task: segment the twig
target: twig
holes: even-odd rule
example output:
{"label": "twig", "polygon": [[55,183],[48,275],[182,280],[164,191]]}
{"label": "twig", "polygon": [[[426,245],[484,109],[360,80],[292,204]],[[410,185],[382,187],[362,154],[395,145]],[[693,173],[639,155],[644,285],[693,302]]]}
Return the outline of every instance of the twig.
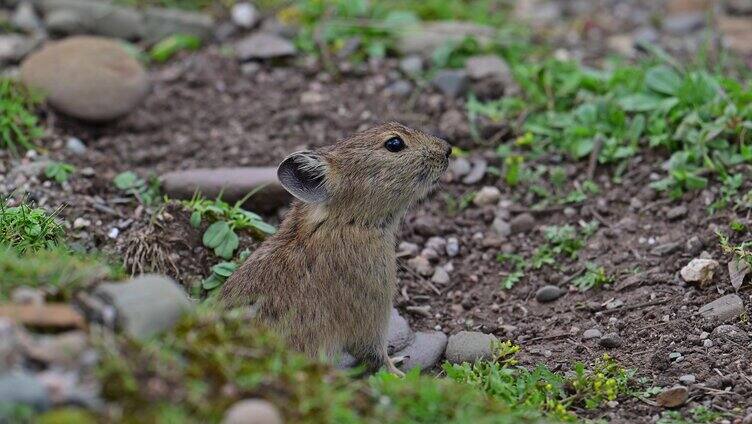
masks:
{"label": "twig", "polygon": [[602,135],[595,138],[593,149],[590,154],[589,163],[587,170],[587,175],[588,179],[592,181],[594,177],[595,172],[597,165],[599,155],[603,145],[604,141]]}
{"label": "twig", "polygon": [[563,333],[561,334],[542,336],[538,337],[527,340],[527,342],[532,342],[546,340],[550,340],[571,336],[571,334],[569,333]]}
{"label": "twig", "polygon": [[671,299],[666,298],[664,299],[654,300],[638,304],[620,308],[615,308],[610,310],[602,311],[601,314],[608,314],[613,313],[633,310],[638,309],[645,307],[658,305],[666,303]]}

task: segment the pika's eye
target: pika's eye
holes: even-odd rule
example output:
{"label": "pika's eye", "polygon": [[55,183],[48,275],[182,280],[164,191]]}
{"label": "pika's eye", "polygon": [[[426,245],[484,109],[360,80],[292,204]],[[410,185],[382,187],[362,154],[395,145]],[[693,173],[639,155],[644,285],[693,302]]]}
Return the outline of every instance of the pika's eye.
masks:
{"label": "pika's eye", "polygon": [[405,142],[399,137],[395,136],[386,141],[384,145],[387,150],[391,152],[398,152],[404,149],[406,146]]}

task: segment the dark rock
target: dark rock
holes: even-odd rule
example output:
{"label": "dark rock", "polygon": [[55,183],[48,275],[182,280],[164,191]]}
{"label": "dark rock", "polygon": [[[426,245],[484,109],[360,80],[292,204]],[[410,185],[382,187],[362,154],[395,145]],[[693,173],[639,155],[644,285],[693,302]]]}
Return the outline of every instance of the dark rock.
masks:
{"label": "dark rock", "polygon": [[622,344],[622,338],[618,334],[614,333],[608,333],[601,337],[599,341],[599,345],[606,348],[619,348]]}
{"label": "dark rock", "polygon": [[178,199],[190,199],[198,190],[204,197],[215,198],[222,192],[222,199],[229,202],[234,202],[240,200],[252,191],[261,186],[265,186],[245,203],[251,210],[259,212],[269,212],[288,204],[293,199],[282,187],[277,178],[277,172],[275,167],[247,167],[239,168],[196,169],[169,172],[160,177],[163,189],[168,196]]}
{"label": "dark rock", "polygon": [[556,286],[552,285],[546,285],[537,290],[535,297],[538,302],[543,303],[551,302],[558,299],[566,293],[566,291]]}
{"label": "dark rock", "polygon": [[396,354],[397,357],[405,357],[404,361],[400,364],[399,368],[404,371],[408,371],[414,368],[425,370],[433,368],[442,356],[447,345],[447,336],[442,332],[436,330],[431,332],[416,332],[414,342],[406,348]]}
{"label": "dark rock", "polygon": [[493,356],[493,343],[497,341],[495,335],[478,332],[462,331],[458,333],[450,336],[447,343],[445,355],[447,360],[452,363],[475,362],[476,360],[489,359]]}

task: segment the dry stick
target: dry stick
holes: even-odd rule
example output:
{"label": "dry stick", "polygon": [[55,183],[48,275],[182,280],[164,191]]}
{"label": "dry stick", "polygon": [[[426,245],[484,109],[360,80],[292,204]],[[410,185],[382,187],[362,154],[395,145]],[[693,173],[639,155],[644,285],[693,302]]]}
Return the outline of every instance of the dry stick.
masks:
{"label": "dry stick", "polygon": [[409,273],[414,277],[416,277],[419,282],[433,291],[438,295],[441,295],[441,291],[434,286],[431,282],[407,266],[402,266],[403,269]]}
{"label": "dry stick", "polygon": [[546,340],[550,340],[571,336],[571,334],[569,333],[563,333],[561,334],[552,335],[536,337],[528,340],[525,342],[532,342]]}
{"label": "dry stick", "polygon": [[601,311],[601,314],[609,314],[619,312],[628,311],[645,307],[658,305],[666,303],[671,299],[666,298],[664,299],[654,300],[626,307],[620,308],[610,309],[612,310]]}
{"label": "dry stick", "polygon": [[595,138],[593,149],[591,152],[589,160],[589,165],[587,171],[587,175],[588,179],[592,181],[594,177],[595,172],[597,165],[598,158],[604,142],[602,135]]}

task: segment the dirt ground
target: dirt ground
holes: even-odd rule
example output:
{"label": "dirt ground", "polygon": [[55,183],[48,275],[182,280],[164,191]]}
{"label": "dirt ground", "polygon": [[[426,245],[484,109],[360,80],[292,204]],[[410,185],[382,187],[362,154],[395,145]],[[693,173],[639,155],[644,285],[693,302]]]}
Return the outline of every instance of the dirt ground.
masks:
{"label": "dirt ground", "polygon": [[[437,286],[407,269],[406,258],[400,260],[399,293],[395,303],[415,329],[440,329],[448,333],[469,329],[488,332],[522,345],[522,364],[545,363],[554,370],[567,370],[572,361],[590,362],[607,352],[653,385],[670,386],[687,373],[697,377],[689,396],[696,402],[721,411],[752,409],[752,348],[749,342],[712,336],[714,344],[706,348],[700,334],[710,330],[696,314],[699,307],[731,291],[725,262],[709,287],[687,286],[677,275],[681,268],[704,251],[719,260],[723,259],[714,230],[727,227],[734,218],[750,225],[750,216],[738,216],[722,211],[710,216],[706,209],[719,187],[688,194],[674,202],[648,188],[653,173],[660,173],[665,156],[645,155],[631,158],[619,185],[611,180],[612,169],[598,166],[594,176],[602,191],[568,211],[558,207],[534,211],[535,197],[523,188],[512,189],[491,174],[473,185],[444,181],[432,196],[409,212],[401,231],[401,240],[423,245],[429,236],[458,237],[460,247],[448,285]],[[107,126],[86,125],[47,110],[43,112],[49,132],[43,143],[51,158],[75,164],[83,173],[62,188],[46,183],[30,186],[29,197],[45,205],[66,204],[59,216],[70,223],[81,216],[93,222],[88,228],[70,231],[80,245],[132,258],[138,256],[140,247],[149,246],[148,257],[162,257],[159,267],[189,287],[206,275],[214,260],[201,245],[200,232],[187,224],[188,214],[174,204],[153,215],[119,193],[110,182],[117,173],[131,169],[143,176],[194,167],[274,165],[290,151],[327,145],[351,133],[385,121],[395,120],[444,137],[456,145],[472,146],[471,155],[485,158],[490,165],[500,166],[491,146],[475,145],[466,127],[441,132],[442,115],[454,109],[465,116],[463,101],[447,99],[426,87],[405,98],[388,97],[384,88],[399,77],[395,60],[334,77],[301,59],[282,66],[266,65],[247,75],[235,59],[222,54],[218,47],[209,47],[195,54],[187,55],[151,72],[153,91],[144,104],[125,119]],[[499,285],[507,269],[495,259],[499,252],[527,254],[545,241],[540,229],[548,225],[578,224],[580,220],[600,222],[577,261],[567,261],[528,272],[511,290],[502,290]],[[487,185],[495,185],[511,203],[511,217],[529,211],[535,218],[534,229],[500,240],[490,229],[495,206],[450,211],[445,196],[456,198]],[[605,267],[617,280],[610,286],[584,292],[572,290],[553,303],[536,302],[535,291],[547,283],[566,288],[588,260]],[[661,410],[648,400],[627,399],[623,405],[582,415],[617,422],[652,422]],[[605,333],[618,332],[624,342],[618,347],[606,349],[593,340],[583,341],[580,333],[595,327]],[[585,181],[588,164],[562,162],[558,156],[540,158],[542,164],[563,164],[572,180]],[[89,148],[80,157],[63,148],[67,137],[79,137]],[[667,217],[668,209],[684,205],[687,214],[673,221]],[[752,287],[747,283],[739,293],[750,310]],[[661,256],[654,248],[674,242],[678,246]],[[752,329],[747,317],[736,325],[749,334]],[[115,240],[107,234],[114,225],[121,231]],[[244,238],[241,248],[254,246],[250,238]],[[415,311],[414,306],[430,306],[425,313]],[[504,131],[491,125],[482,132]],[[748,179],[741,192],[752,188]],[[609,309],[618,300],[623,305]]]}

